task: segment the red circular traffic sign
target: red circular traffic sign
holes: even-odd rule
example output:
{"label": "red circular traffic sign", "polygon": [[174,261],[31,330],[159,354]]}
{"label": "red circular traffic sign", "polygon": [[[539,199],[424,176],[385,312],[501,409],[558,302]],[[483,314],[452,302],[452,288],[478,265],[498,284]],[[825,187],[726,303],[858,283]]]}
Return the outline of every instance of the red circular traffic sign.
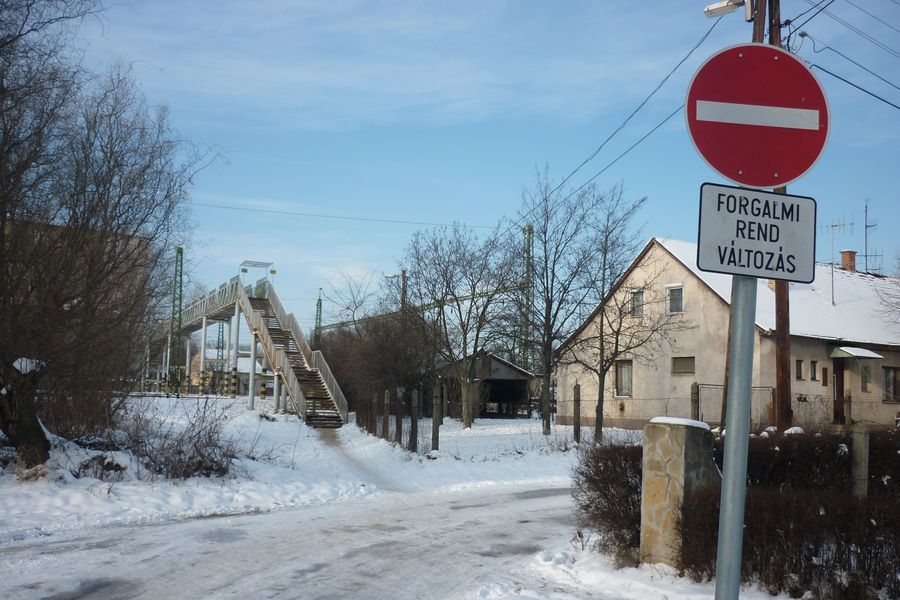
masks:
{"label": "red circular traffic sign", "polygon": [[796,57],[776,46],[760,44],[745,44],[727,48],[710,57],[695,74],[688,89],[685,110],[688,130],[695,147],[707,163],[721,175],[743,185],[760,188],[779,187],[800,178],[816,161],[824,148],[829,128],[828,108],[823,89],[809,68]]}

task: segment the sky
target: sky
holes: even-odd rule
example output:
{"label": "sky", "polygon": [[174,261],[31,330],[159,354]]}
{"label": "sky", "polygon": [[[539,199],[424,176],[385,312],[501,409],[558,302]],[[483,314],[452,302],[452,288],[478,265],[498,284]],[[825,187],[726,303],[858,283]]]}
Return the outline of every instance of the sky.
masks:
{"label": "sky", "polygon": [[[349,277],[374,281],[399,271],[405,246],[417,229],[456,222],[487,228],[518,214],[523,189],[534,185],[536,171],[547,166],[557,182],[568,175],[606,139],[707,33],[716,20],[704,17],[705,1],[647,2],[425,1],[344,2],[204,0],[113,0],[102,14],[84,24],[79,35],[86,65],[98,71],[126,62],[150,104],[165,104],[178,136],[219,157],[199,174],[191,190],[193,234],[185,251],[191,280],[212,288],[236,275],[243,259],[276,263],[275,289],[305,330],[312,327],[319,288],[329,295]],[[845,247],[864,253],[864,209],[869,202],[869,254],[884,254],[868,265],[895,271],[900,244],[900,110],[815,68],[829,103],[831,129],[825,151],[811,170],[787,189],[789,193],[816,198],[818,209],[816,259],[826,261]],[[683,103],[692,75],[707,58],[722,48],[751,41],[751,28],[740,11],[724,16],[699,46],[616,136],[568,181],[575,189],[591,178],[602,191],[621,184],[628,199],[647,198],[637,221],[645,235],[696,241],[700,185],[705,182],[731,184],[703,162],[690,141],[682,112],[658,126]],[[781,16],[794,22],[791,49],[799,56],[900,107],[900,2],[896,0],[782,0]],[[611,167],[613,161],[656,126],[656,130]],[[325,302],[325,322],[335,319],[333,306]]]}

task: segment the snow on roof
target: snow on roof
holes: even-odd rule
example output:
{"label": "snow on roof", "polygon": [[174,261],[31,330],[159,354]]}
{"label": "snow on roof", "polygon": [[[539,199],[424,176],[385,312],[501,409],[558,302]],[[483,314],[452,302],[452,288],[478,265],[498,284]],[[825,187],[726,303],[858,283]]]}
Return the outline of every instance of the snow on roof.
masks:
{"label": "snow on roof", "polygon": [[[900,285],[897,278],[847,271],[824,264],[817,263],[815,267],[815,280],[809,284],[790,283],[790,329],[792,335],[851,342],[900,346],[900,331],[888,321],[881,299],[892,286]],[[656,238],[658,242],[703,281],[726,302],[730,304],[732,276],[701,271],[697,266],[697,246],[693,243],[675,240]],[[759,279],[757,291],[756,324],[764,330],[775,330],[775,296],[766,279]],[[832,271],[834,279],[834,305],[832,301]]]}

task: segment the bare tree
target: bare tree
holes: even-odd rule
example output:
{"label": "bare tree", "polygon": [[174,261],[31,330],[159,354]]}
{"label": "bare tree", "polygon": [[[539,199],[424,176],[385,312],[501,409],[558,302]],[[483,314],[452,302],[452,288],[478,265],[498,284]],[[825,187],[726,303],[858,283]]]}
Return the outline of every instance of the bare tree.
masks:
{"label": "bare tree", "polygon": [[[541,410],[544,435],[550,435],[550,391],[555,348],[578,326],[583,306],[598,290],[591,280],[601,259],[603,230],[595,225],[608,215],[609,203],[621,201],[621,190],[615,189],[604,195],[591,185],[575,192],[556,191],[547,170],[537,174],[535,187],[524,191],[520,218],[531,226],[533,233],[532,273],[530,279],[534,288],[519,296],[523,301],[520,310],[525,320],[529,341],[537,351],[541,381]],[[634,208],[641,206],[639,201]]]}
{"label": "bare tree", "polygon": [[[50,24],[84,16],[94,3],[41,1],[0,4],[0,22],[23,35],[4,39],[0,52],[0,94],[2,129],[0,140],[0,335],[0,430],[12,442],[26,467],[46,461],[49,447],[38,418],[50,429],[63,435],[82,435],[111,424],[120,392],[127,391],[139,371],[145,343],[162,318],[158,310],[171,287],[168,250],[184,233],[186,189],[200,161],[169,129],[165,109],[149,111],[124,68],[115,69],[105,77],[87,79],[67,60]],[[22,369],[22,357],[40,369]]]}
{"label": "bare tree", "polygon": [[474,419],[475,385],[473,372],[478,352],[489,346],[500,332],[492,326],[492,318],[500,300],[512,291],[518,275],[496,233],[479,240],[471,228],[455,225],[415,234],[406,252],[406,262],[410,269],[409,288],[410,302],[431,315],[436,328],[438,354],[445,360],[452,375],[459,382],[462,398],[463,427],[471,427]]}
{"label": "bare tree", "polygon": [[625,282],[628,268],[638,251],[638,234],[632,229],[632,222],[644,199],[630,202],[624,199],[620,187],[605,195],[600,217],[596,222],[599,244],[597,261],[589,277],[596,298],[600,299],[599,306],[569,343],[560,349],[560,363],[579,365],[592,374],[598,383],[598,395],[595,416],[595,440],[599,442],[602,437],[605,386],[608,374],[618,360],[627,357],[637,359],[655,352],[670,339],[670,334],[681,326],[681,322],[665,309],[665,295],[654,284],[661,273],[650,264]]}

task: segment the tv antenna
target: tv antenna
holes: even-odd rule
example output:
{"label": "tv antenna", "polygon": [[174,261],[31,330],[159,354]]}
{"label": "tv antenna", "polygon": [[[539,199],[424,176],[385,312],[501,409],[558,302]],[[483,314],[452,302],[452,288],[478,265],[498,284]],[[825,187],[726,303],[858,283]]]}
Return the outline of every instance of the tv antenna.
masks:
{"label": "tv antenna", "polygon": [[[869,252],[868,237],[869,229],[877,227],[877,223],[869,223],[868,214],[868,209],[869,199],[867,198],[865,202],[864,217],[864,249],[865,271],[868,273],[873,272],[879,272],[881,269],[881,261],[883,254],[875,252],[871,254]],[[878,261],[873,260],[873,265],[871,271],[870,270],[868,260],[870,256]]]}
{"label": "tv antenna", "polygon": [[852,235],[854,222],[851,220],[848,224],[842,217],[841,220],[828,225],[823,225],[819,227],[824,230],[830,230],[831,238],[831,257],[830,261],[831,267],[831,302],[834,307],[835,303],[834,280],[834,274],[835,260],[834,249],[835,233],[839,231],[844,234],[848,229]]}

